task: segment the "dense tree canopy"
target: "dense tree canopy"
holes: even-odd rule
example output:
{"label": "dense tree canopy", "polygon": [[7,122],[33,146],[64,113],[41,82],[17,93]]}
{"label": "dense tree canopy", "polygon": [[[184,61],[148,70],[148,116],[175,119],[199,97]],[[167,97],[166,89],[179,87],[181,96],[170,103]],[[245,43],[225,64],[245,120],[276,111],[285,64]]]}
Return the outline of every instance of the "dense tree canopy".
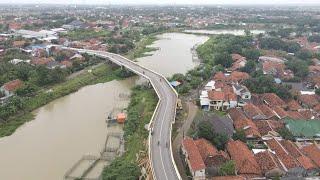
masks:
{"label": "dense tree canopy", "polygon": [[213,128],[213,126],[210,122],[206,121],[201,121],[197,126],[197,135],[199,138],[203,138],[208,140],[209,141],[214,145],[220,150],[224,150],[225,148],[225,146],[229,138],[228,137],[226,134],[220,134],[215,132]]}
{"label": "dense tree canopy", "polygon": [[306,77],[308,74],[308,66],[307,62],[301,60],[297,60],[298,59],[294,60],[291,60],[287,62],[286,63],[287,68],[293,71],[295,76],[302,78]]}

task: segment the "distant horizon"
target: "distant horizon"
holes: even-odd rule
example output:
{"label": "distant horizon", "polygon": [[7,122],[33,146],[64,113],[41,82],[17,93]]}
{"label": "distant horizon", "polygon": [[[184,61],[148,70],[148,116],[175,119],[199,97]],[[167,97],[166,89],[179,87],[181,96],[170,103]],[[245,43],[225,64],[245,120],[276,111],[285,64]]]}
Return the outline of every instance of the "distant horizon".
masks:
{"label": "distant horizon", "polygon": [[173,3],[172,0],[153,1],[143,0],[71,0],[67,1],[63,0],[1,0],[0,4],[4,4],[9,5],[14,4],[28,5],[26,4],[35,5],[92,5],[215,5],[219,6],[228,5],[242,6],[259,5],[263,6],[264,5],[270,6],[289,5],[289,6],[296,5],[308,6],[313,5],[320,5],[319,0],[277,0],[279,1],[273,0],[266,1],[246,0],[213,0],[202,0],[200,3],[196,0],[175,0]]}

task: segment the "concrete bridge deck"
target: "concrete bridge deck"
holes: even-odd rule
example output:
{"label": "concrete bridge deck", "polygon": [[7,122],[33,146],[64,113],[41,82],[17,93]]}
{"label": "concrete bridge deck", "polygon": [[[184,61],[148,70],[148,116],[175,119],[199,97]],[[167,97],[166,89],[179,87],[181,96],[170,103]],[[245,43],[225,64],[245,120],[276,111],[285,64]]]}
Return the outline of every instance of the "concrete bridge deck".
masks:
{"label": "concrete bridge deck", "polygon": [[[161,180],[168,180],[181,179],[181,178],[174,161],[172,152],[171,139],[172,125],[175,120],[176,110],[176,106],[178,95],[164,76],[151,70],[141,66],[130,60],[120,55],[106,52],[82,49],[66,48],[75,50],[81,53],[86,53],[106,58],[114,63],[124,67],[139,75],[144,77],[148,79],[152,85],[156,92],[159,98],[159,101],[153,116],[149,127],[150,131],[149,136],[149,155],[153,172],[154,179]],[[153,132],[151,136],[151,131]]]}

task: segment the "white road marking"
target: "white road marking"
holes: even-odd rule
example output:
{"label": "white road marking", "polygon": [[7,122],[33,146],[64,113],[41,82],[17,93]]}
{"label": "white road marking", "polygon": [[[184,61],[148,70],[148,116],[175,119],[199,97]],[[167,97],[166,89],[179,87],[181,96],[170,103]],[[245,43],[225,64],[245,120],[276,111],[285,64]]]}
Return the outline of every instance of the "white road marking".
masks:
{"label": "white road marking", "polygon": [[[162,137],[162,136],[161,133],[162,135],[162,130],[164,121],[165,115],[167,111],[168,103],[169,102],[168,100],[165,107],[165,111],[162,119],[160,130],[160,137]],[[163,168],[166,179],[168,179],[167,174],[165,170],[165,168],[163,160],[162,151],[160,147],[160,157],[162,165],[162,169]]]}

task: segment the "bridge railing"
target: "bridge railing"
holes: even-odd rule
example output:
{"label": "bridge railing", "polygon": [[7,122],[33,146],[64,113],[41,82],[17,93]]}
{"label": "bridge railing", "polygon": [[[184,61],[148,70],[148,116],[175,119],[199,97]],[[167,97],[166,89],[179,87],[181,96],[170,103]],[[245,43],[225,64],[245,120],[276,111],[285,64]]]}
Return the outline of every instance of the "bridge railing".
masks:
{"label": "bridge railing", "polygon": [[[111,61],[112,57],[112,56],[116,56],[126,60],[127,61],[147,71],[149,71],[157,75],[165,80],[174,93],[176,97],[174,113],[174,116],[171,123],[170,128],[170,140],[169,145],[170,143],[170,149],[171,153],[170,154],[172,163],[174,167],[178,179],[180,180],[182,179],[179,172],[174,159],[173,157],[172,142],[171,137],[172,139],[172,127],[175,122],[176,112],[176,107],[178,95],[177,91],[172,87],[166,77],[165,77],[161,74],[158,73],[143,66],[139,65],[135,62],[120,55],[108,52],[103,52],[101,53],[106,53],[110,55],[111,55],[111,57],[107,56]],[[151,169],[153,176],[154,179],[156,179],[153,166],[151,147],[151,132],[153,129],[154,118],[155,118],[158,112],[159,107],[162,100],[160,94],[150,78],[144,74],[139,72],[124,64],[118,61],[115,62],[117,62],[121,65],[129,69],[135,73],[147,79],[151,84],[154,90],[155,90],[159,100],[153,114],[148,126],[149,132],[149,136],[148,140],[149,146],[148,154],[150,159]],[[101,52],[92,50],[79,49],[73,48],[66,48],[75,50],[79,52],[83,52],[85,53],[99,55],[104,57],[105,55],[100,54]]]}

